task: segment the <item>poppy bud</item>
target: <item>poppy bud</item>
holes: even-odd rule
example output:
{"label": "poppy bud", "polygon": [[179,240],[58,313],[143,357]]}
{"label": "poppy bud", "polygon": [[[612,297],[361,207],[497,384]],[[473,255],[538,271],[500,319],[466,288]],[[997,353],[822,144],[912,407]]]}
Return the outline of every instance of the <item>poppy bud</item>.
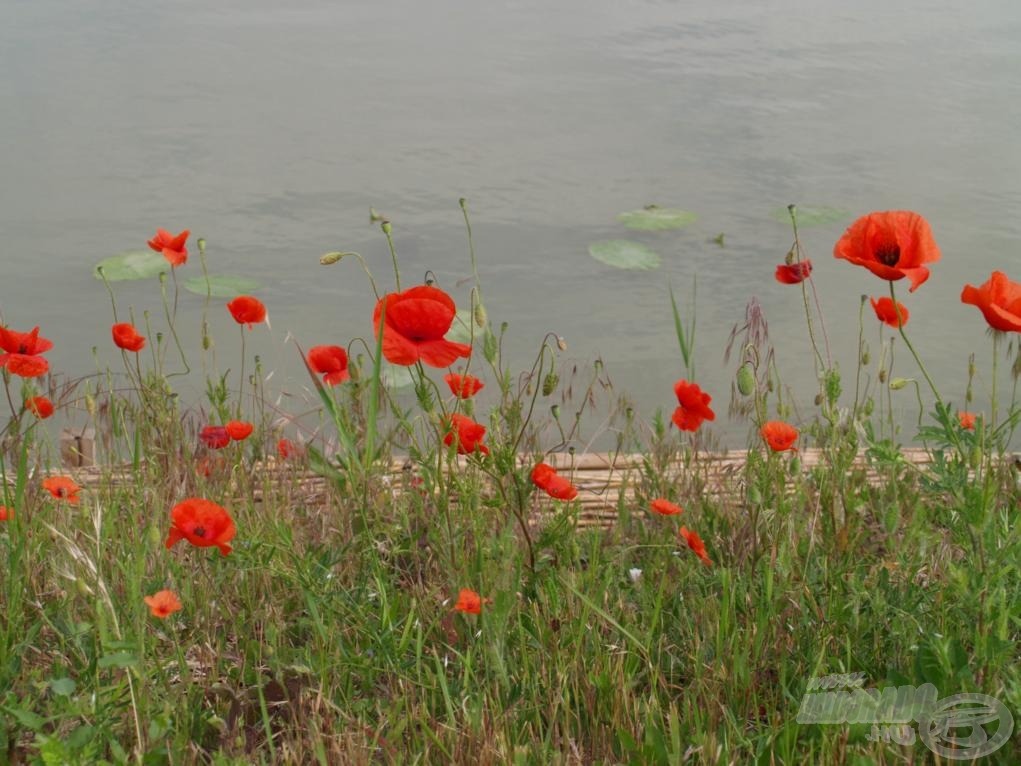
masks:
{"label": "poppy bud", "polygon": [[370,223],[375,223],[375,222],[383,220],[383,216],[378,213],[373,207],[370,207]]}
{"label": "poppy bud", "polygon": [[904,388],[912,380],[898,377],[890,380],[889,384],[889,388],[896,391]]}
{"label": "poppy bud", "polygon": [[208,323],[204,320],[202,324],[202,337],[201,342],[203,350],[209,350],[212,345],[212,341],[210,336],[208,332]]}
{"label": "poppy bud", "polygon": [[870,417],[874,410],[874,400],[870,397],[864,404],[863,409],[863,413],[866,417]]}
{"label": "poppy bud", "polygon": [[381,224],[381,228],[384,233],[388,235],[391,233],[392,229],[391,223],[387,220],[384,219]]}
{"label": "poppy bud", "polygon": [[459,199],[459,206],[463,209],[466,205],[467,201],[466,198],[462,197],[460,198]]}
{"label": "poppy bud", "polygon": [[763,499],[762,494],[758,487],[753,485],[754,486],[749,487],[748,494],[748,500],[751,505],[757,505],[761,504]]}
{"label": "poppy bud", "polygon": [[972,449],[969,455],[969,467],[974,470],[976,470],[980,466],[982,458],[982,452],[981,447],[977,444],[975,444]]}
{"label": "poppy bud", "polygon": [[814,400],[814,404],[817,406],[821,406],[824,400],[823,394],[821,393],[820,393],[815,396]]}
{"label": "poppy bud", "polygon": [[976,372],[975,359],[975,355],[971,354],[969,357],[968,370],[968,374],[969,378],[975,377]]}
{"label": "poppy bud", "polygon": [[554,404],[551,408],[551,413],[554,419],[559,420],[560,410],[560,405]]}
{"label": "poppy bud", "polygon": [[971,404],[973,400],[973,394],[970,388],[966,391],[966,402],[967,404]]}
{"label": "poppy bud", "polygon": [[206,247],[206,240],[203,238],[198,238],[196,242],[197,246],[199,250],[200,254],[204,255]]}
{"label": "poppy bud", "polygon": [[788,251],[785,257],[785,264],[789,266],[793,264],[796,258],[796,254],[794,248]]}
{"label": "poppy bud", "polygon": [[545,376],[542,388],[542,396],[548,396],[553,393],[557,386],[559,381],[559,377],[556,373],[552,371]]}
{"label": "poppy bud", "polygon": [[634,415],[634,411],[632,407],[627,407],[625,411],[625,415],[627,420],[632,420]]}
{"label": "poppy bud", "polygon": [[484,333],[483,342],[483,356],[491,365],[495,364],[498,350],[498,344],[495,335],[491,332],[488,331]]}
{"label": "poppy bud", "polygon": [[567,342],[563,337],[559,336],[557,338],[557,345],[560,351],[567,351]]}
{"label": "poppy bud", "polygon": [[754,392],[755,386],[755,378],[753,368],[750,362],[745,362],[738,371],[737,380],[737,387],[740,393],[744,396],[749,396]]}
{"label": "poppy bud", "polygon": [[867,345],[863,344],[861,355],[861,365],[868,365],[870,361],[870,352]]}
{"label": "poppy bud", "polygon": [[769,377],[767,380],[767,389],[770,393],[774,392],[775,384],[773,378]]}
{"label": "poppy bud", "polygon": [[878,379],[880,383],[885,383],[887,378],[887,373],[885,369],[881,369],[878,374]]}
{"label": "poppy bud", "polygon": [[484,328],[487,322],[487,314],[483,304],[479,303],[475,306],[473,316],[477,327]]}
{"label": "poppy bud", "polygon": [[799,474],[801,470],[801,462],[800,457],[796,456],[791,459],[790,464],[790,472],[792,475]]}
{"label": "poppy bud", "polygon": [[346,253],[334,251],[325,254],[320,257],[320,264],[325,266],[334,264],[341,260],[341,259]]}

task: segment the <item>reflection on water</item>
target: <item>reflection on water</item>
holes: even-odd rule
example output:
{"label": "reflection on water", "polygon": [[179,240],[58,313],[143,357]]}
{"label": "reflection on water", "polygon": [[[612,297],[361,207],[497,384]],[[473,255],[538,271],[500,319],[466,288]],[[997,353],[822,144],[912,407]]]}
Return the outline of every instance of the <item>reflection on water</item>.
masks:
{"label": "reflection on water", "polygon": [[[4,320],[21,329],[41,323],[55,343],[53,366],[77,375],[94,370],[90,347],[119,364],[108,343],[110,312],[102,286],[90,277],[91,265],[112,252],[143,246],[158,225],[207,238],[211,269],[260,279],[274,329],[252,340],[281,385],[300,380],[289,332],[309,346],[367,334],[372,297],[358,271],[343,264],[325,272],[316,261],[325,250],[350,249],[363,253],[386,285],[389,259],[384,238],[367,222],[370,204],[391,217],[407,280],[432,270],[462,304],[468,292],[456,282],[471,273],[457,198],[469,197],[486,298],[493,318],[511,322],[508,348],[523,367],[547,330],[566,337],[573,360],[603,357],[614,381],[636,398],[642,415],[673,406],[671,384],[681,370],[665,286],[685,295],[698,274],[698,363],[701,382],[725,408],[730,373],[720,362],[727,335],[753,294],[763,305],[785,377],[810,401],[812,369],[798,294],[773,282],[771,272],[790,245],[790,232],[768,214],[790,202],[838,206],[856,214],[887,208],[917,209],[930,219],[944,255],[926,286],[907,298],[917,345],[952,400],[962,398],[968,353],[975,350],[987,370],[990,344],[977,311],[958,302],[964,282],[981,283],[995,267],[1021,279],[1017,264],[1021,158],[1015,127],[1021,122],[1021,7],[1011,2],[811,2],[804,0],[729,3],[648,1],[475,4],[456,2],[307,2],[294,9],[267,2],[145,4],[41,1],[8,5],[0,29],[0,133],[4,171],[0,191],[0,306]],[[843,223],[804,231],[835,352],[848,375],[853,368],[860,294],[881,294],[885,284],[829,256]],[[701,220],[686,231],[634,235],[665,257],[659,272],[619,272],[588,257],[589,241],[626,236],[615,215],[649,202],[697,210]],[[118,286],[119,305],[161,314],[156,286]],[[234,331],[225,312],[215,325],[222,369],[236,364]],[[201,301],[185,294],[183,314],[196,313]],[[911,377],[915,372],[902,352],[897,371]],[[711,241],[724,231],[725,248]]]}

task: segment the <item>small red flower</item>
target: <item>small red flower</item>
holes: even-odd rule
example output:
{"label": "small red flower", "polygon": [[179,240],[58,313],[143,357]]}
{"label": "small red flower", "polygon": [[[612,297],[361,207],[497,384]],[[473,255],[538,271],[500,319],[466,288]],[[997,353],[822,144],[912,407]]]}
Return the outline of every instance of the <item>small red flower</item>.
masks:
{"label": "small red flower", "polygon": [[455,610],[471,614],[480,614],[483,604],[493,603],[491,599],[484,599],[475,591],[468,589],[462,589],[459,593],[458,599],[454,607]]}
{"label": "small red flower", "polygon": [[50,493],[55,498],[61,500],[66,500],[69,504],[76,505],[79,501],[79,493],[81,488],[70,478],[65,476],[47,477],[42,483],[42,487]]}
{"label": "small red flower", "polygon": [[202,428],[199,435],[200,440],[210,449],[221,449],[227,446],[231,442],[231,437],[226,427],[222,426],[207,425]]}
{"label": "small red flower", "polygon": [[328,385],[336,385],[348,380],[350,376],[348,368],[349,361],[347,353],[344,348],[333,345],[321,345],[310,348],[307,360],[312,370],[317,373],[324,374],[324,382]]}
{"label": "small red flower", "polygon": [[26,409],[33,413],[38,419],[46,419],[53,415],[55,410],[53,403],[47,397],[41,396],[37,396],[29,399],[25,402]]}
{"label": "small red flower", "polygon": [[198,498],[188,498],[173,507],[171,511],[171,527],[165,544],[168,549],[183,539],[198,547],[217,546],[224,557],[233,550],[228,543],[236,534],[235,524],[226,509],[209,500]]}
{"label": "small red flower", "polygon": [[560,476],[555,468],[545,463],[539,463],[532,471],[531,478],[534,485],[543,490],[552,498],[570,501],[577,497],[579,491],[567,478]]}
{"label": "small red flower", "polygon": [[5,506],[0,505],[0,522],[7,521],[13,518],[14,514],[14,510]]}
{"label": "small red flower", "polygon": [[789,264],[781,264],[776,267],[775,276],[776,280],[783,284],[797,284],[802,282],[810,276],[813,267],[811,261],[806,259],[802,261]]}
{"label": "small red flower", "polygon": [[39,377],[47,373],[49,369],[49,363],[44,357],[36,355],[6,354],[0,357],[0,367],[5,366],[10,373],[25,378]]}
{"label": "small red flower", "polygon": [[254,324],[265,321],[267,314],[264,304],[256,298],[248,295],[243,295],[235,298],[226,304],[231,314],[237,323],[246,325],[250,330]]}
{"label": "small red flower", "polygon": [[908,211],[886,211],[871,213],[860,218],[853,223],[835,245],[834,256],[867,268],[882,279],[893,281],[907,277],[911,283],[910,292],[914,291],[929,278],[929,270],[924,265],[939,260],[940,252],[927,221],[919,214]]}
{"label": "small red flower", "polygon": [[448,385],[453,395],[461,399],[467,399],[472,397],[476,394],[484,387],[484,383],[477,378],[471,375],[463,375],[451,373],[444,376],[444,379]]}
{"label": "small red flower", "polygon": [[165,619],[171,614],[181,610],[182,605],[177,595],[172,590],[162,590],[151,596],[146,596],[143,600],[150,608],[152,615],[160,619]]}
{"label": "small red flower", "polygon": [[245,439],[250,436],[254,429],[253,424],[243,421],[230,421],[224,427],[230,439],[236,441],[240,441]]}
{"label": "small red flower", "polygon": [[994,271],[989,279],[984,284],[977,288],[969,284],[964,287],[961,296],[962,302],[979,308],[987,322],[993,329],[1005,332],[1021,332],[1021,284],[1013,282],[1002,272]]}
{"label": "small red flower", "polygon": [[680,430],[693,432],[698,430],[704,420],[714,421],[716,415],[710,407],[711,396],[703,392],[698,385],[684,380],[679,380],[674,387],[679,404],[672,416],[672,421]]}
{"label": "small red flower", "polygon": [[485,455],[489,455],[489,448],[481,443],[487,428],[468,417],[459,413],[453,413],[450,417],[450,421],[448,425],[448,430],[443,440],[444,444],[448,446],[453,444],[456,436],[458,454],[473,454],[477,450]]}
{"label": "small red flower", "polygon": [[707,565],[711,565],[712,561],[707,554],[705,545],[698,533],[687,529],[683,525],[679,530],[679,534],[685,541],[690,549]]}
{"label": "small red flower", "polygon": [[124,350],[134,352],[138,352],[146,345],[146,338],[137,332],[136,328],[131,323],[117,323],[112,326],[112,335],[115,345]]}
{"label": "small red flower", "polygon": [[678,515],[682,513],[683,509],[667,500],[663,498],[658,498],[651,501],[651,509],[656,513],[663,516]]}
{"label": "small red flower", "polygon": [[958,419],[961,427],[966,430],[974,430],[976,425],[977,417],[976,413],[961,411],[958,414]]}
{"label": "small red flower", "polygon": [[32,356],[44,353],[53,347],[52,341],[39,336],[40,328],[37,326],[27,333],[23,333],[0,327],[0,349],[9,354],[18,354]]}
{"label": "small red flower", "polygon": [[278,456],[283,460],[299,457],[302,449],[289,439],[283,437],[277,441],[276,447]]}
{"label": "small red flower", "polygon": [[[898,301],[895,308],[893,299],[884,296],[878,299],[870,298],[870,302],[878,319],[882,322],[896,329],[901,326],[906,325],[909,317],[909,313],[905,306]],[[898,312],[900,316],[900,320],[898,322]]]}
{"label": "small red flower", "polygon": [[383,333],[383,356],[394,365],[409,366],[420,360],[426,364],[435,367],[447,367],[460,357],[469,357],[472,351],[469,345],[448,341],[444,337],[452,325],[456,312],[455,302],[443,291],[430,285],[420,285],[401,292],[388,294],[378,301],[373,314],[374,331],[378,337],[381,312],[385,303],[385,313]]}
{"label": "small red flower", "polygon": [[191,231],[185,230],[175,236],[165,230],[158,228],[155,237],[147,242],[152,250],[162,253],[173,268],[182,265],[187,261],[188,252],[184,245]]}
{"label": "small red flower", "polygon": [[778,452],[790,450],[797,451],[794,445],[798,439],[799,433],[797,429],[790,425],[781,421],[769,421],[764,424],[761,429],[761,434],[771,450]]}
{"label": "small red flower", "polygon": [[197,474],[202,476],[208,478],[224,470],[227,465],[226,461],[220,454],[213,457],[206,455],[198,459],[195,469]]}

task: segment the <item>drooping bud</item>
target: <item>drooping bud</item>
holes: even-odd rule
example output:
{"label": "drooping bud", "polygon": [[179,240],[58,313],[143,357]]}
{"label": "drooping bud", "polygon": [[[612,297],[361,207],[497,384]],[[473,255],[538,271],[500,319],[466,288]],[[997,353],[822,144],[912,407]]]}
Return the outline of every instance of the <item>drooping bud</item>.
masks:
{"label": "drooping bud", "polygon": [[551,406],[551,414],[555,420],[559,420],[560,412],[560,405],[556,404]]}
{"label": "drooping bud", "polygon": [[542,396],[550,396],[555,390],[559,382],[559,376],[554,372],[552,371],[545,376],[542,387]]}
{"label": "drooping bud", "polygon": [[870,397],[864,404],[863,409],[863,413],[866,417],[870,417],[874,410],[874,400]]}
{"label": "drooping bud", "polygon": [[890,380],[889,384],[889,388],[894,391],[902,389],[909,384],[913,380],[904,378],[898,377]]}
{"label": "drooping bud", "polygon": [[879,371],[878,375],[878,379],[880,383],[885,383],[887,379],[887,372],[885,368]]}
{"label": "drooping bud", "polygon": [[320,264],[325,266],[335,264],[343,258],[346,253],[337,251],[333,251],[325,254],[320,257]]}
{"label": "drooping bud", "polygon": [[750,362],[745,362],[740,368],[737,375],[737,387],[740,393],[744,396],[749,396],[754,392],[755,386],[755,377],[753,368]]}
{"label": "drooping bud", "polygon": [[567,342],[563,337],[559,336],[557,338],[557,346],[560,351],[567,351]]}
{"label": "drooping bud", "polygon": [[488,319],[486,311],[482,303],[477,303],[474,309],[473,316],[477,327],[482,328],[486,326]]}

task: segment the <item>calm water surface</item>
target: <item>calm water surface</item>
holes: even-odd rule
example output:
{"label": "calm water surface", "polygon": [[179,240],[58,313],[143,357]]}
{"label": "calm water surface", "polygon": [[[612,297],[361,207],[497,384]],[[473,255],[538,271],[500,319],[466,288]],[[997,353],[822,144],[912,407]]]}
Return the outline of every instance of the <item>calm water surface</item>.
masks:
{"label": "calm water surface", "polygon": [[[260,353],[278,391],[297,392],[304,384],[288,334],[311,346],[368,334],[372,294],[354,263],[322,269],[317,257],[328,250],[349,249],[365,254],[382,285],[392,285],[385,239],[367,220],[370,205],[391,217],[407,283],[431,270],[460,303],[466,303],[470,268],[457,198],[468,197],[490,315],[510,323],[507,350],[522,369],[548,330],[568,340],[567,364],[602,358],[617,388],[633,396],[643,417],[674,405],[671,385],[681,372],[666,283],[685,296],[698,275],[697,376],[725,413],[731,370],[721,362],[726,337],[752,295],[762,303],[784,374],[810,411],[812,368],[798,290],[777,285],[771,273],[791,244],[791,234],[769,212],[790,203],[843,208],[855,215],[878,209],[913,208],[929,218],[944,255],[926,286],[906,299],[916,344],[949,398],[961,401],[970,351],[987,370],[990,347],[979,312],[958,302],[961,289],[1000,268],[1020,280],[1021,206],[1021,5],[1009,0],[970,3],[911,0],[901,2],[568,0],[557,2],[302,2],[289,7],[261,0],[165,3],[9,1],[0,6],[0,309],[4,321],[21,330],[38,323],[55,342],[53,368],[74,377],[96,370],[91,348],[99,344],[101,363],[121,364],[109,345],[110,302],[90,271],[99,258],[143,245],[158,226],[207,238],[210,270],[260,279],[273,326],[251,333],[248,349]],[[847,221],[804,231],[835,355],[848,375],[853,371],[859,296],[884,294],[886,283],[829,255]],[[586,252],[590,241],[624,236],[644,241],[665,258],[659,272],[625,272],[597,263]],[[681,232],[632,234],[615,222],[617,213],[651,203],[692,209],[700,221]],[[238,365],[237,331],[225,312],[213,311],[219,370]],[[118,308],[161,312],[156,283],[117,285]],[[199,297],[181,296],[183,342],[197,364]],[[726,439],[739,441],[746,427],[717,420]],[[912,377],[916,371],[902,349],[897,372]],[[194,250],[185,275],[200,273]]]}

